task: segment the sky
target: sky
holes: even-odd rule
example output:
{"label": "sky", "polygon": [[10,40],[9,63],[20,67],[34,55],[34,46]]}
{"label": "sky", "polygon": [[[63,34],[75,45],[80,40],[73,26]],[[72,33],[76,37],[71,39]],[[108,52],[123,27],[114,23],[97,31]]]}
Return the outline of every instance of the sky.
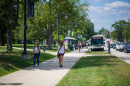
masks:
{"label": "sky", "polygon": [[94,29],[97,33],[102,27],[110,31],[114,30],[115,29],[111,27],[111,25],[120,20],[124,20],[128,22],[128,18],[130,21],[130,0],[85,0],[81,0],[82,4],[85,1],[86,1],[90,4],[89,7],[89,11],[85,11],[88,13],[89,17],[90,20],[92,20],[90,21],[94,23]]}

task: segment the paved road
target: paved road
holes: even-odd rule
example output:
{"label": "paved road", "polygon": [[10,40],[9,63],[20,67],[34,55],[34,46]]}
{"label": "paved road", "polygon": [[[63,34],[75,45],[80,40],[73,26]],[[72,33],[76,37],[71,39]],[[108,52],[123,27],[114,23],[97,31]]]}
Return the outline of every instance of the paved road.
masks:
{"label": "paved road", "polygon": [[61,69],[59,66],[58,58],[54,58],[41,63],[40,62],[40,67],[33,68],[32,66],[21,70],[7,75],[2,77],[0,77],[0,86],[55,86],[67,73],[70,69],[81,57],[85,55],[85,51],[86,53],[87,49],[82,49],[80,54],[79,52],[78,54],[78,50],[65,54],[64,59],[63,67]]}
{"label": "paved road", "polygon": [[[126,53],[118,51],[116,51],[116,50],[111,48],[111,54],[115,56],[128,63],[129,65],[130,63],[130,53]],[[105,47],[106,52],[107,50],[109,49]],[[106,39],[106,41],[111,41],[108,39]],[[109,43],[114,43],[112,41]]]}

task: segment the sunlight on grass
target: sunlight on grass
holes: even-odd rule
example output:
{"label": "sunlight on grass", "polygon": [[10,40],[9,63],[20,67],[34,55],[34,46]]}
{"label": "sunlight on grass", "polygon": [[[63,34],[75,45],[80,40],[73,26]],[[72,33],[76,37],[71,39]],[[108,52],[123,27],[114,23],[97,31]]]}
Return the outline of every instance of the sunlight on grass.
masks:
{"label": "sunlight on grass", "polygon": [[99,55],[111,55],[107,53],[109,52],[99,51],[87,51],[86,54]]}
{"label": "sunlight on grass", "polygon": [[87,57],[82,57],[71,69],[67,74],[57,85],[58,86],[129,86],[130,84],[130,65],[124,62],[118,58],[114,56],[91,56]]}
{"label": "sunlight on grass", "polygon": [[[0,59],[0,76],[2,76],[13,72],[19,70],[23,68],[28,67],[33,65],[33,57],[32,56],[33,52],[32,51],[28,51],[28,53],[30,57],[30,59],[28,60],[22,58],[21,55],[23,51],[19,51],[18,49],[15,49],[15,53],[14,51],[12,52],[1,52]],[[48,54],[46,53],[42,53],[41,51],[40,56],[39,62],[40,61],[41,62],[45,61],[49,59],[51,59],[57,56],[55,55]]]}

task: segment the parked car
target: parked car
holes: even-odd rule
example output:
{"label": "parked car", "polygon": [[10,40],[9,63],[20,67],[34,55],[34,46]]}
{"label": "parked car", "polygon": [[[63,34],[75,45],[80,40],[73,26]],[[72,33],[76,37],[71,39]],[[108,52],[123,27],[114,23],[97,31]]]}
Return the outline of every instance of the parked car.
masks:
{"label": "parked car", "polygon": [[129,44],[125,46],[124,51],[125,53],[130,52],[130,44]]}
{"label": "parked car", "polygon": [[119,47],[120,43],[116,43],[116,50],[119,50]]}
{"label": "parked car", "polygon": [[113,44],[113,49],[116,49],[116,44]]}
{"label": "parked car", "polygon": [[[110,48],[113,48],[113,44],[110,44]],[[108,49],[108,44],[107,47]]]}
{"label": "parked car", "polygon": [[123,51],[126,45],[128,45],[128,43],[126,42],[121,42],[119,46],[119,51]]}

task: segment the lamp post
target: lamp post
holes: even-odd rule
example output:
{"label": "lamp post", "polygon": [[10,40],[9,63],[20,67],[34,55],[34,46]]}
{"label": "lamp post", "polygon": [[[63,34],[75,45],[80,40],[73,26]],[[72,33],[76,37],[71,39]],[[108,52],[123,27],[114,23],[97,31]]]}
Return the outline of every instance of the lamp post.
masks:
{"label": "lamp post", "polygon": [[29,54],[27,54],[26,45],[26,32],[27,28],[26,23],[26,0],[24,0],[24,50],[21,56],[23,57],[21,58],[29,59]]}

